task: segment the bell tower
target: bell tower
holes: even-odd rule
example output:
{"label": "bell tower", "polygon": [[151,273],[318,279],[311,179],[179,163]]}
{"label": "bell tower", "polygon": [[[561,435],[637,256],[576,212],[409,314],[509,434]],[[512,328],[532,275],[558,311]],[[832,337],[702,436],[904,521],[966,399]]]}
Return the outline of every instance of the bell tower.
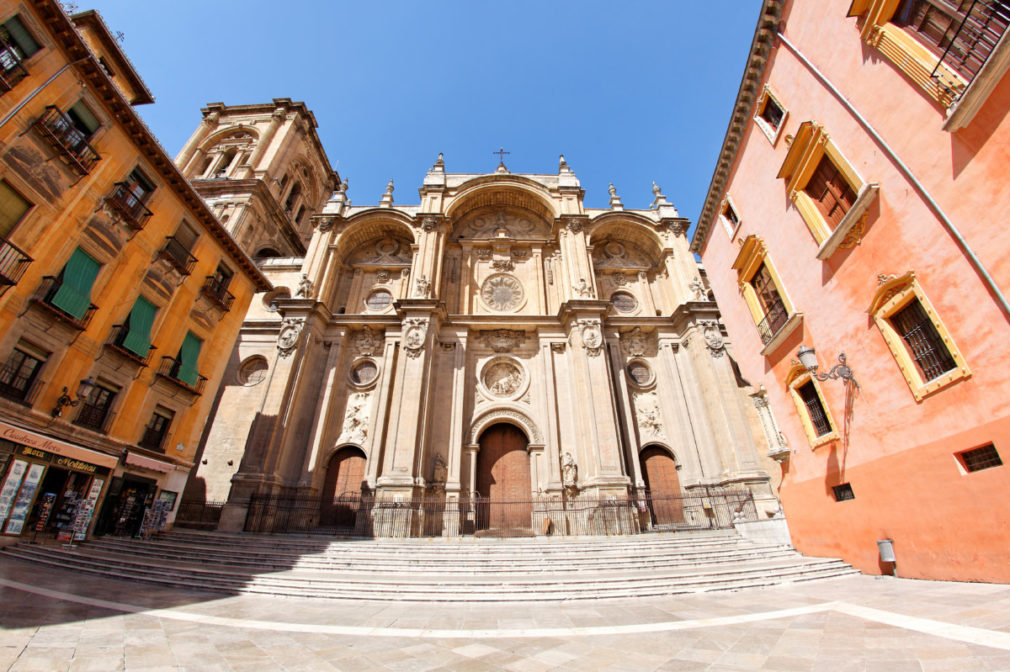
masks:
{"label": "bell tower", "polygon": [[222,103],[211,103],[202,109],[203,120],[176,158],[177,165],[196,190],[210,206],[221,222],[246,252],[255,258],[304,256],[312,228],[308,219],[319,212],[339,183],[339,176],[332,168],[316,132],[317,125],[314,115],[303,103],[281,98],[265,104],[227,106]]}

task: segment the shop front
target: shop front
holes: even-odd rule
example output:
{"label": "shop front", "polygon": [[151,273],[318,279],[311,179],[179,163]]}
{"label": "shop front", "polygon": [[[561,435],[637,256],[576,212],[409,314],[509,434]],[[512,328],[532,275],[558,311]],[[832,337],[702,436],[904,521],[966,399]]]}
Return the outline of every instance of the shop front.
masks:
{"label": "shop front", "polygon": [[148,535],[165,528],[172,520],[178,492],[184,484],[188,469],[184,470],[172,463],[127,451],[121,464],[115,471],[93,532],[94,536],[110,535],[131,537]]}
{"label": "shop front", "polygon": [[0,532],[5,537],[25,537],[35,539],[54,538],[67,541],[86,539],[96,510],[113,470],[119,461],[117,457],[53,439],[0,421]]}

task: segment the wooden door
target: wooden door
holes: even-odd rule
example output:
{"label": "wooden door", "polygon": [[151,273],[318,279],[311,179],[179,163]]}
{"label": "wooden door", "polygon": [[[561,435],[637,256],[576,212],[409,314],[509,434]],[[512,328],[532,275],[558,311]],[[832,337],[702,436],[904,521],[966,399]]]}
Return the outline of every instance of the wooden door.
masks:
{"label": "wooden door", "polygon": [[640,458],[645,482],[649,490],[653,521],[657,526],[684,522],[682,494],[675,462],[668,451],[656,446],[651,446],[642,451]]}
{"label": "wooden door", "polygon": [[521,430],[509,424],[496,424],[481,435],[477,469],[477,488],[479,495],[487,500],[478,512],[477,529],[531,529],[531,478],[529,458],[527,450],[528,440]]}
{"label": "wooden door", "polygon": [[326,478],[323,488],[320,515],[320,526],[353,527],[357,510],[360,500],[362,483],[365,479],[365,456],[358,448],[346,447],[336,452],[331,458],[327,467]]}

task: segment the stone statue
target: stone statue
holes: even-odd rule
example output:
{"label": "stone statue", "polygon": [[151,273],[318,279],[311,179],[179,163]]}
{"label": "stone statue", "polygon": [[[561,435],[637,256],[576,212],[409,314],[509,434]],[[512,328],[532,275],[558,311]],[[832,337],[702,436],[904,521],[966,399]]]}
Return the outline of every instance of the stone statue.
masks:
{"label": "stone statue", "polygon": [[312,298],[313,290],[313,282],[303,273],[296,292],[296,296],[306,298]]}
{"label": "stone statue", "polygon": [[440,454],[436,454],[433,461],[432,484],[443,484],[446,482],[447,474],[447,467],[445,461]]}
{"label": "stone statue", "polygon": [[562,458],[561,473],[562,471],[562,483],[565,490],[574,493],[577,489],[577,466],[570,452],[565,452]]}
{"label": "stone statue", "polygon": [[582,298],[592,298],[592,290],[585,279],[586,278],[581,278],[578,284],[575,289],[578,296]]}
{"label": "stone statue", "polygon": [[414,297],[425,298],[429,296],[431,289],[431,283],[423,274],[415,280],[415,286]]}
{"label": "stone statue", "polygon": [[708,299],[704,283],[699,279],[697,278],[689,283],[689,287],[694,294],[697,301],[707,301]]}

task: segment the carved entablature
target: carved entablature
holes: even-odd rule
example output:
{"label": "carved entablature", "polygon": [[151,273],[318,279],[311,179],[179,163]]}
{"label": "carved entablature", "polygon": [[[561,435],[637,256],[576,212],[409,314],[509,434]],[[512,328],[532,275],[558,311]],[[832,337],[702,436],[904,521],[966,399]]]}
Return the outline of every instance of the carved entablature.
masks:
{"label": "carved entablature", "polygon": [[480,332],[480,338],[484,344],[496,353],[501,353],[510,352],[522,345],[525,339],[525,332],[520,330],[498,329],[497,330],[485,331]]}

